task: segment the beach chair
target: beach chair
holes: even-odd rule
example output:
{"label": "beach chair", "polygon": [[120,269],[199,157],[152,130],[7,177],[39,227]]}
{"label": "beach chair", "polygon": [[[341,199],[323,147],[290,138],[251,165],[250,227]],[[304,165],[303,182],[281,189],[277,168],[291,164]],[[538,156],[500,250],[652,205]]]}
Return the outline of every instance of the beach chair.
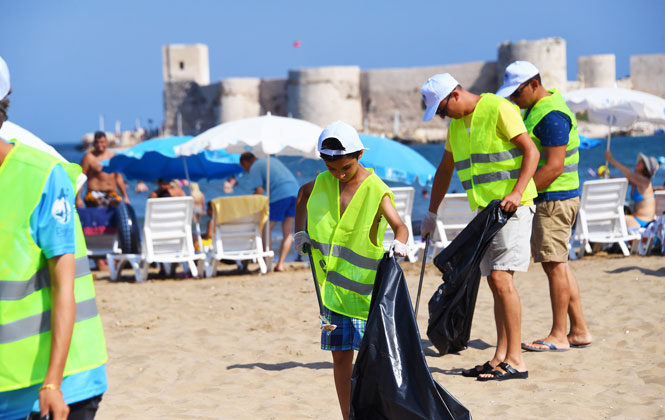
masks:
{"label": "beach chair", "polygon": [[617,243],[625,256],[631,255],[625,242],[639,239],[640,235],[636,233],[629,234],[626,227],[625,218],[623,209],[628,182],[626,178],[588,181],[583,184],[579,210],[575,229],[574,240],[579,242],[578,258],[581,258],[586,253],[592,253],[590,242],[599,243]]}
{"label": "beach chair", "polygon": [[466,193],[452,193],[446,195],[439,207],[437,213],[437,223],[432,239],[433,255],[437,255],[442,249],[449,245],[452,241],[467,225],[476,215],[471,211]]}
{"label": "beach chair", "polygon": [[146,207],[141,254],[107,254],[107,258],[112,281],[118,280],[121,270],[126,264],[130,264],[133,269],[137,282],[143,282],[147,280],[148,268],[151,263],[158,263],[171,264],[178,263],[183,264],[183,269],[189,269],[193,277],[198,277],[199,271],[195,261],[205,259],[205,254],[201,253],[197,254],[194,249],[191,222],[192,224],[193,202],[192,197],[148,198]]}
{"label": "beach chair", "polygon": [[265,274],[268,270],[265,258],[273,259],[274,251],[264,251],[261,232],[263,226],[267,221],[268,200],[266,196],[254,195],[244,196],[223,197],[212,200],[214,223],[215,228],[212,238],[212,249],[207,252],[205,262],[205,274],[208,278],[217,274],[217,260],[253,261],[258,263],[261,273]]}
{"label": "beach chair", "polygon": [[118,240],[118,233],[116,217],[116,209],[108,207],[100,207],[98,208],[78,208],[77,210],[81,222],[87,249],[88,256],[92,258],[105,258],[107,254],[111,253],[116,254],[122,252]]}
{"label": "beach chair", "polygon": [[656,203],[656,218],[658,218],[664,214],[665,214],[665,190],[660,190],[654,192]]}
{"label": "beach chair", "polygon": [[[407,227],[408,228],[409,236],[406,244],[408,249],[407,259],[411,262],[416,262],[418,258],[417,255],[420,249],[424,249],[424,243],[415,243],[413,232],[412,222],[411,213],[412,215],[415,191],[413,187],[397,187],[391,189],[394,195],[394,200],[397,211],[400,217]],[[388,250],[394,238],[394,233],[389,225],[385,231],[384,242],[384,249]]]}

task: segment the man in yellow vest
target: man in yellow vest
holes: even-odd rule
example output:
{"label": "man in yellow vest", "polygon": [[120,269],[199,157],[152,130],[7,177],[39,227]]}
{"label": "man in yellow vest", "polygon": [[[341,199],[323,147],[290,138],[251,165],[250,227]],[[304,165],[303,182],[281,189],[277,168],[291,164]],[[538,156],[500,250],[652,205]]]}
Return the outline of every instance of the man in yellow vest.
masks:
{"label": "man in yellow vest", "polygon": [[[530,62],[516,61],[505,69],[504,83],[496,95],[509,98],[521,108],[525,109],[524,122],[540,153],[540,159],[533,179],[538,190],[531,242],[534,263],[540,262],[549,280],[553,322],[549,335],[540,340],[521,344],[527,351],[565,351],[572,347],[588,346],[593,341],[583,315],[578,283],[567,262],[569,253],[567,246],[579,206],[579,180],[578,173],[579,151],[579,139],[576,119],[557,89],[547,90],[542,85],[539,70]],[[570,316],[571,330],[567,331],[567,316]]]}
{"label": "man in yellow vest", "polygon": [[[50,413],[53,420],[63,420],[67,418],[93,419],[102,396],[107,388],[105,365],[107,355],[101,322],[96,306],[94,290],[82,229],[74,205],[76,180],[82,169],[15,140],[8,142],[0,139],[0,204],[0,234],[0,419],[40,418]],[[9,73],[5,62],[0,58],[0,116],[0,127],[6,119],[8,102],[4,99],[9,92]]]}
{"label": "man in yellow vest", "polygon": [[455,168],[466,192],[471,209],[483,208],[494,200],[501,200],[501,209],[515,213],[493,240],[481,263],[481,275],[486,276],[493,295],[497,338],[496,352],[490,361],[463,372],[464,376],[476,377],[481,381],[493,380],[526,379],[528,374],[521,350],[521,306],[519,296],[513,283],[514,271],[527,272],[530,261],[529,240],[534,209],[533,200],[537,194],[532,178],[537,166],[538,152],[525,127],[517,108],[506,100],[490,93],[477,95],[463,89],[449,73],[433,75],[422,87],[421,92],[426,106],[424,121],[430,120],[436,115],[451,118],[444,154],[434,177],[428,213],[421,226],[421,236],[434,232],[438,208],[445,196]]}
{"label": "man in yellow vest", "polygon": [[339,121],[326,126],[319,138],[318,150],[328,170],[318,175],[316,179],[302,186],[297,197],[294,241],[296,250],[304,255],[303,248],[306,243],[310,245],[323,305],[323,316],[337,328],[331,331],[321,330],[321,349],[332,351],[334,379],[343,418],[348,420],[350,409],[350,396],[354,351],[359,349],[368,316],[372,290],[378,265],[384,255],[383,240],[386,227],[388,223],[396,234],[389,251],[402,258],[407,255],[408,230],[395,209],[391,189],[371,170],[366,169],[358,162],[365,149],[355,129],[346,123]]}

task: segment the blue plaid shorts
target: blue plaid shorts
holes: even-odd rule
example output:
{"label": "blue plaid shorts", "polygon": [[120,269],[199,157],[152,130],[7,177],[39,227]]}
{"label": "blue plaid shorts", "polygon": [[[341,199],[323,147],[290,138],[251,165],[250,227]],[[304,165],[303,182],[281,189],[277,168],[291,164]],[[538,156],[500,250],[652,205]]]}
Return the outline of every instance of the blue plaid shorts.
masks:
{"label": "blue plaid shorts", "polygon": [[324,306],[324,314],[330,323],[337,326],[336,330],[330,331],[321,330],[321,349],[333,351],[358,350],[365,331],[366,321],[361,319],[354,318],[334,312]]}

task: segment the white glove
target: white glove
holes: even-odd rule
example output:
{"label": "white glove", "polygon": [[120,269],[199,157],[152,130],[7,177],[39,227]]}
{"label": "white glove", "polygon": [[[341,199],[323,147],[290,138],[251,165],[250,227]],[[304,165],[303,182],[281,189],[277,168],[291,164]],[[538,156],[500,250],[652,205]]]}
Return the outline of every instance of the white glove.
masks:
{"label": "white glove", "polygon": [[394,255],[398,257],[406,257],[408,253],[408,249],[407,245],[395,239],[391,244],[389,250],[389,257],[393,258],[393,254]]}
{"label": "white glove", "polygon": [[294,248],[300,255],[304,256],[308,255],[304,249],[304,245],[309,244],[311,247],[311,241],[309,236],[307,232],[303,231],[300,231],[294,234]]}
{"label": "white glove", "polygon": [[423,238],[428,234],[432,235],[435,231],[437,218],[437,214],[430,211],[429,210],[421,224],[420,233]]}

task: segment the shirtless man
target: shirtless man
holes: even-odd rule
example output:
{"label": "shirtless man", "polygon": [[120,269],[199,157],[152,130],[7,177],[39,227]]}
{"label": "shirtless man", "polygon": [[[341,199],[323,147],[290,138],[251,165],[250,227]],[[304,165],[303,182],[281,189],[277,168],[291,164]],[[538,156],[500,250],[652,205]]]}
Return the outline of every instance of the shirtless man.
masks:
{"label": "shirtless man", "polygon": [[106,173],[102,171],[101,161],[109,159],[115,155],[107,149],[108,141],[104,132],[99,131],[94,134],[93,150],[85,154],[81,162],[81,166],[84,174],[88,177],[87,184],[87,193],[84,199],[81,199],[80,192],[76,195],[76,207],[84,207],[84,202],[86,207],[103,207],[116,206],[120,203],[121,199],[116,190],[119,189],[124,199],[125,203],[129,204],[130,202],[123,177],[120,173]]}

